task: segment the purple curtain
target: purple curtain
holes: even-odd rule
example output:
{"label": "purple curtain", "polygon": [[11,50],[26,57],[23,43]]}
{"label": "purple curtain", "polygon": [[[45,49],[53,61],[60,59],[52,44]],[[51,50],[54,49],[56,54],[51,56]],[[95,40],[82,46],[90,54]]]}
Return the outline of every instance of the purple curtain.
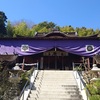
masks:
{"label": "purple curtain", "polygon": [[51,47],[47,48],[43,47],[35,47],[29,46],[29,51],[25,52],[22,52],[20,47],[15,48],[16,54],[20,55],[18,56],[29,55],[37,54],[43,52],[44,52],[51,49]]}
{"label": "purple curtain", "polygon": [[15,54],[15,48],[13,46],[9,46],[1,45],[0,48],[0,55],[11,55]]}
{"label": "purple curtain", "polygon": [[[20,55],[18,56],[30,55],[37,54],[43,52],[44,52],[53,48],[58,48],[62,50],[70,53],[79,55],[84,56],[92,56],[98,53],[100,53],[100,41],[98,40],[31,40],[33,39],[29,40],[29,39],[24,40],[18,39],[20,40],[0,40],[0,54],[9,53],[7,54],[12,54],[14,53]],[[21,45],[23,45],[24,44],[29,46],[29,51],[21,51]],[[91,51],[87,52],[86,49],[86,45],[93,45],[94,49],[95,50]]]}
{"label": "purple curtain", "polygon": [[[92,56],[96,54],[100,53],[100,44],[99,46],[100,42],[99,40],[70,40],[66,41],[61,41],[63,42],[59,41],[57,43],[58,48],[64,51],[69,52],[73,54],[75,54],[83,56]],[[94,48],[94,50],[92,51],[86,51],[86,46],[88,45],[92,45]]]}

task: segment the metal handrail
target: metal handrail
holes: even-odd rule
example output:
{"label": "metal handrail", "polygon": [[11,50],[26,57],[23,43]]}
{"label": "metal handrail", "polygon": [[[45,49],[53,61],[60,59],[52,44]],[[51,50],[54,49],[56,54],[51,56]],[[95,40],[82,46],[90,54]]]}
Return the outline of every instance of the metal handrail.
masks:
{"label": "metal handrail", "polygon": [[[82,77],[82,73],[81,75],[82,71],[78,71],[75,69],[75,65],[79,65],[83,63],[72,63],[73,67],[73,70],[76,71],[76,75],[75,76],[76,80],[79,79],[80,84],[79,82],[79,84],[80,88],[79,86],[81,92],[82,90],[82,84],[84,86],[87,99],[88,100],[89,100],[89,96],[91,95],[88,90],[86,86],[86,82],[85,81]],[[79,74],[79,72],[80,72],[80,73]],[[79,76],[80,77],[78,77],[78,76]]]}
{"label": "metal handrail", "polygon": [[89,100],[89,96],[91,95],[88,90],[86,86],[86,84],[81,76],[83,76],[79,73],[77,72],[79,71],[76,71],[79,76],[80,82],[80,88],[82,91],[82,82],[85,88],[87,99],[88,100]]}
{"label": "metal handrail", "polygon": [[29,83],[29,89],[31,89],[31,85],[30,87],[31,83],[30,80],[33,73],[36,69],[38,70],[38,63],[35,63],[36,66],[37,64],[37,68],[33,70],[31,74],[30,72],[29,81],[28,79],[24,86],[18,98],[18,100],[20,100],[22,97],[22,100],[24,100],[24,94],[25,90]]}
{"label": "metal handrail", "polygon": [[24,99],[24,91],[26,87],[27,86],[29,81],[27,81],[22,90],[18,98],[18,100],[20,100],[20,99],[23,93],[23,97],[22,100]]}
{"label": "metal handrail", "polygon": [[[74,71],[76,67],[79,66],[81,67],[84,66],[84,63],[80,62],[82,63],[74,63],[73,61],[72,66]],[[90,63],[91,66],[93,63]],[[86,63],[85,65],[87,65]],[[76,65],[78,66],[75,66]]]}
{"label": "metal handrail", "polygon": [[[29,81],[31,77],[32,73],[30,73],[29,80],[27,80],[20,94],[18,98],[18,100],[20,100],[21,96],[23,96],[24,99],[24,93],[24,92],[26,88],[27,85],[28,87],[28,83],[30,85],[29,82]],[[34,70],[33,71],[34,73]],[[23,99],[22,98],[22,100],[23,100]],[[30,87],[30,86],[29,86],[29,87]],[[22,95],[22,94],[23,94],[23,95]]]}

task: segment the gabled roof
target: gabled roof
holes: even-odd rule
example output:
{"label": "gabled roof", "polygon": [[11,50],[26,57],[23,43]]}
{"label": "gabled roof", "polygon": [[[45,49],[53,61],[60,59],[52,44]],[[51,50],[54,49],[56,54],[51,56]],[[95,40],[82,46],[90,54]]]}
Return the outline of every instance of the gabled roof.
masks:
{"label": "gabled roof", "polygon": [[89,40],[95,40],[99,39],[100,41],[100,35],[99,37],[100,34],[96,34],[88,36],[79,37],[77,34],[77,32],[65,32],[65,33],[58,31],[51,31],[53,32],[45,33],[41,33],[37,32],[36,31],[35,36],[31,37],[21,36],[18,35],[17,37],[12,37],[0,38],[0,40],[17,40],[15,39],[20,40],[34,40],[32,39],[36,40],[34,39],[38,40],[42,39],[43,40],[47,39],[45,40],[52,39],[59,39],[57,40],[61,39],[72,40],[77,40],[78,38],[78,40],[82,39]]}
{"label": "gabled roof", "polygon": [[68,32],[64,33],[59,31],[51,31],[53,32],[45,33],[38,33],[38,31],[35,35],[35,37],[42,37],[55,38],[60,38],[73,37],[77,37],[77,33],[75,32]]}
{"label": "gabled roof", "polygon": [[39,39],[52,39],[50,38],[55,39],[100,39],[99,34],[95,34],[88,36],[79,37],[77,34],[77,32],[63,32],[65,33],[58,31],[51,31],[53,32],[45,33],[38,33],[37,31],[34,37],[34,38]]}
{"label": "gabled roof", "polygon": [[100,34],[94,34],[92,35],[86,37],[100,37]]}

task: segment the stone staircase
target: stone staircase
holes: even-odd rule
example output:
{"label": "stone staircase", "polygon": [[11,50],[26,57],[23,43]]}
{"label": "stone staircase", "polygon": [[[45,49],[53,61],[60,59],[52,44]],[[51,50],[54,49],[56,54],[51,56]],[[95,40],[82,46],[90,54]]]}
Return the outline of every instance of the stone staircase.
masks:
{"label": "stone staircase", "polygon": [[73,73],[72,71],[66,71],[50,70],[41,70],[38,74],[37,79],[36,77],[35,83],[34,83],[30,94],[28,100],[83,100],[81,95],[80,94],[79,90],[77,86],[77,84],[74,78]]}

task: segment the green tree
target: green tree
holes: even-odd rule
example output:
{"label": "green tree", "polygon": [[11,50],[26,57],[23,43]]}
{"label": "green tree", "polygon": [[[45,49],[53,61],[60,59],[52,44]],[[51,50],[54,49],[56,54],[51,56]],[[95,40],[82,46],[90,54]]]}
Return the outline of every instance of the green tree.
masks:
{"label": "green tree", "polygon": [[95,34],[94,30],[91,28],[89,29],[87,29],[87,36],[89,36]]}
{"label": "green tree", "polygon": [[51,29],[55,28],[56,24],[52,22],[48,22],[50,23],[47,23],[47,27],[46,28],[48,29],[53,28]]}
{"label": "green tree", "polygon": [[42,28],[37,32],[44,33],[46,32],[46,33],[50,31],[45,27]]}
{"label": "green tree", "polygon": [[100,30],[98,29],[96,29],[95,32],[95,34],[100,34]]}
{"label": "green tree", "polygon": [[22,22],[18,24],[13,27],[14,37],[18,36],[16,35],[25,36],[29,36],[30,32],[30,30],[25,22]]}
{"label": "green tree", "polygon": [[44,27],[48,28],[46,29],[52,28],[52,29],[56,26],[55,23],[51,22],[44,21],[44,22],[39,23],[38,26],[42,28]]}
{"label": "green tree", "polygon": [[[38,32],[42,32],[40,33],[47,32],[51,32],[52,30],[52,29],[56,28],[56,24],[52,22],[49,22],[45,21],[43,22],[42,22],[38,24],[33,26],[31,30],[33,33]],[[58,26],[57,27],[58,29]]]}
{"label": "green tree", "polygon": [[0,11],[0,37],[3,37],[7,34],[6,27],[7,18],[4,12]]}
{"label": "green tree", "polygon": [[73,27],[71,25],[69,26],[62,27],[60,28],[61,32],[74,32],[75,31]]}
{"label": "green tree", "polygon": [[78,28],[78,26],[75,30],[78,34],[78,36],[87,36],[87,31],[85,27]]}
{"label": "green tree", "polygon": [[78,27],[75,29],[78,34],[78,36],[89,36],[95,34],[94,30],[91,28],[90,29],[85,27],[78,28]]}
{"label": "green tree", "polygon": [[13,37],[13,32],[14,34],[13,29],[14,29],[13,26],[9,20],[7,23],[7,28],[6,26],[7,32],[7,37]]}

